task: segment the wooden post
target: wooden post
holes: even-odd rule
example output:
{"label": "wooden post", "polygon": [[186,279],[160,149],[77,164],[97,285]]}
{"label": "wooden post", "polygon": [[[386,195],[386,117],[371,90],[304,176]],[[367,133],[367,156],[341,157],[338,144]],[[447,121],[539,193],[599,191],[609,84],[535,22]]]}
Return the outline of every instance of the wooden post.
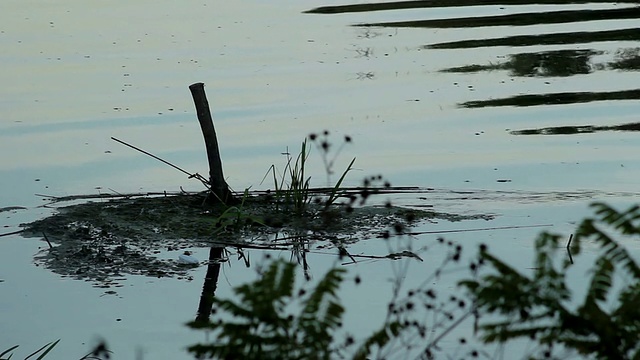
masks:
{"label": "wooden post", "polygon": [[192,94],[196,109],[198,118],[204,138],[205,142],[209,166],[209,179],[212,192],[216,198],[225,203],[233,202],[234,199],[224,178],[222,164],[216,135],[210,110],[206,96],[203,83],[194,83],[188,87]]}

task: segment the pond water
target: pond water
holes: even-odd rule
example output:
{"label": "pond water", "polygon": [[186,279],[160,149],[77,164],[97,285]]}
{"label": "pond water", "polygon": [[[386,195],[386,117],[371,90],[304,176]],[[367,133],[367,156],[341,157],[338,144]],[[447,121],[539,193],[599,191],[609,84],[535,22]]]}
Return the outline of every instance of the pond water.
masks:
{"label": "pond water", "polygon": [[[201,185],[178,171],[111,140],[117,138],[140,147],[193,173],[206,174],[206,157],[188,86],[204,81],[218,134],[227,182],[236,190],[269,188],[260,182],[272,164],[284,165],[283,151],[296,151],[307,134],[329,130],[337,144],[345,133],[355,140],[338,155],[334,168],[342,169],[356,156],[356,167],[345,185],[359,185],[363,177],[382,173],[393,185],[429,188],[428,192],[393,196],[394,203],[468,214],[496,214],[495,220],[424,223],[415,231],[438,231],[523,226],[537,227],[443,234],[472,250],[477,242],[485,242],[521,270],[528,268],[535,235],[542,229],[569,235],[591,201],[604,200],[621,206],[636,201],[640,171],[636,137],[640,99],[638,9],[634,2],[496,2],[402,2],[377,4],[306,1],[241,2],[153,1],[88,3],[76,0],[38,2],[9,0],[0,12],[1,86],[0,91],[0,208],[15,206],[25,208],[0,212],[1,233],[17,232],[22,224],[51,214],[38,194],[57,195],[202,190]],[[189,359],[183,347],[205,338],[183,326],[195,313],[206,268],[192,270],[193,281],[132,275],[116,290],[93,287],[93,283],[64,278],[34,263],[33,256],[49,247],[44,241],[12,235],[0,237],[0,350],[19,343],[23,356],[47,342],[62,339],[51,358],[79,358],[103,337],[119,358],[132,358],[138,351],[146,358]],[[346,284],[341,295],[347,305],[346,328],[363,337],[382,321],[391,283],[393,261],[364,261],[346,268],[366,279],[359,288]],[[231,296],[231,287],[255,278],[255,270],[234,259],[224,266],[217,296]],[[319,249],[308,254],[315,280],[337,262],[333,251]],[[443,253],[433,250],[421,253],[425,263],[412,262],[407,282],[418,282],[423,271],[431,271]],[[373,238],[350,246],[351,254],[388,254],[387,244]],[[328,184],[319,153],[310,156],[309,172],[316,187]],[[438,234],[425,234],[414,238],[414,249],[433,243]],[[640,255],[640,244],[626,243],[634,256]],[[209,249],[192,249],[197,257],[205,260]],[[253,262],[259,262],[263,254],[253,250]],[[578,266],[575,283],[585,278]],[[177,258],[178,252],[166,252],[158,255]],[[451,281],[437,285],[451,289]]]}

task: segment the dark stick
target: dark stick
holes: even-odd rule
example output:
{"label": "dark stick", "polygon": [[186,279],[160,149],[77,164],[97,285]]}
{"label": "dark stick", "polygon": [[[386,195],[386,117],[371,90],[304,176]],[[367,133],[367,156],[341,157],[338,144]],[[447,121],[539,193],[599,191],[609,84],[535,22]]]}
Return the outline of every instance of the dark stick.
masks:
{"label": "dark stick", "polygon": [[11,232],[8,233],[4,233],[0,234],[0,237],[8,236],[18,234],[23,232],[25,230],[20,230]]}
{"label": "dark stick", "polygon": [[211,190],[214,196],[218,198],[221,202],[226,203],[234,200],[227,183],[224,179],[222,164],[215,130],[209,106],[204,89],[204,83],[196,83],[189,86],[196,108],[198,120],[204,137],[208,159]]}
{"label": "dark stick", "polygon": [[48,244],[51,250],[53,247],[45,233],[43,232],[42,234],[44,238]]}
{"label": "dark stick", "polygon": [[572,264],[574,263],[572,257],[571,250],[570,248],[573,237],[573,234],[571,234],[567,244],[566,247],[568,254],[571,265]]}

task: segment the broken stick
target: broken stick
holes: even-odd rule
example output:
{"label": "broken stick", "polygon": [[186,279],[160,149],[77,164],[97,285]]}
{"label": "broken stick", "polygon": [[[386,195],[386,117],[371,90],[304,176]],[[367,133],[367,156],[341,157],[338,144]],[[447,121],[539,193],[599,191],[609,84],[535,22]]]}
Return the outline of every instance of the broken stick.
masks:
{"label": "broken stick", "polygon": [[192,94],[196,109],[199,123],[201,127],[205,142],[209,166],[210,183],[213,196],[222,202],[227,204],[235,200],[224,178],[222,166],[217,139],[210,110],[204,89],[204,83],[195,83],[189,86],[189,88]]}

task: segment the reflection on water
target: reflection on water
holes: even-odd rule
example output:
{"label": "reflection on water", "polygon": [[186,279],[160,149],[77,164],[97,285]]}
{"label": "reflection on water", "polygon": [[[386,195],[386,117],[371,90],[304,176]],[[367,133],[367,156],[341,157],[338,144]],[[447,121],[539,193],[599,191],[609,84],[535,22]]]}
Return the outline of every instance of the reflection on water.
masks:
{"label": "reflection on water", "polygon": [[492,26],[520,26],[561,23],[601,20],[628,19],[634,19],[640,17],[640,8],[625,8],[621,9],[591,10],[579,10],[555,11],[540,13],[527,13],[491,16],[465,17],[446,19],[423,20],[411,21],[387,22],[358,24],[358,26],[408,27],[441,28],[487,27]]}
{"label": "reflection on water", "polygon": [[550,127],[535,129],[516,130],[509,132],[514,135],[566,135],[598,132],[603,131],[640,131],[640,123],[635,122],[633,123],[629,123],[612,126],[596,126],[592,125],[576,126],[564,126]]}
{"label": "reflection on water", "polygon": [[581,44],[610,41],[636,41],[640,40],[640,33],[637,28],[627,29],[599,31],[591,31],[569,32],[547,34],[510,36],[506,37],[486,39],[477,39],[424,45],[425,49],[456,49],[501,46],[516,47],[544,45],[562,45]]}
{"label": "reflection on water", "polygon": [[627,100],[640,99],[640,89],[630,90],[606,92],[570,92],[542,94],[520,95],[499,99],[495,99],[465,102],[460,106],[471,108],[507,106],[528,106],[551,105],[582,103],[597,101]]}
{"label": "reflection on water", "polygon": [[[415,1],[407,1],[355,4],[320,7],[306,11],[306,13],[329,14],[376,11],[391,10],[426,8],[455,7],[497,5],[520,5],[543,4],[549,5],[554,4],[604,4],[611,3],[611,1],[605,0],[540,0],[536,1],[526,0],[511,0],[507,3],[503,0],[477,0],[473,1],[463,0],[453,0],[449,1],[435,0],[419,0]],[[615,3],[626,3],[637,4],[638,0],[622,0]]]}
{"label": "reflection on water", "polygon": [[[513,1],[483,0],[469,1],[455,0],[451,1],[408,1],[330,6],[311,9],[306,13],[329,14],[388,11],[394,21],[360,22],[353,25],[365,28],[412,28],[417,31],[454,28],[475,30],[469,38],[459,40],[416,45],[420,49],[438,49],[443,50],[500,47],[516,48],[531,47],[553,47],[533,52],[514,52],[506,56],[506,60],[495,63],[467,65],[441,69],[442,72],[475,73],[490,71],[507,71],[513,77],[567,77],[591,74],[597,71],[638,71],[640,67],[640,47],[629,47],[629,42],[640,42],[640,32],[636,24],[630,21],[640,19],[639,1],[561,1],[555,0],[537,1],[523,0]],[[608,91],[599,91],[595,87],[600,84],[593,82],[593,89],[586,89],[582,86],[574,92],[554,92],[519,94],[502,98],[482,99],[460,103],[460,107],[471,108],[505,106],[533,106],[580,103],[597,101],[634,100],[640,99],[640,89],[615,89]],[[398,21],[397,16],[392,10],[430,8],[439,8],[484,6],[486,11],[488,5],[493,5],[499,14],[418,19]],[[481,29],[491,29],[501,27],[503,36],[478,38]],[[624,42],[626,46],[613,51],[599,49],[603,42]],[[434,12],[421,11],[411,15],[433,17]],[[538,12],[531,12],[532,5],[547,7]],[[594,61],[595,56],[610,57],[609,61]],[[590,4],[591,9],[584,9],[584,4]],[[547,5],[559,5],[553,8]]]}
{"label": "reflection on water", "polygon": [[592,61],[594,55],[603,55],[604,51],[584,50],[561,50],[513,54],[508,56],[509,60],[485,65],[477,64],[443,69],[442,72],[469,73],[494,70],[509,70],[511,76],[559,77],[590,73],[596,70],[622,70],[635,71],[640,70],[640,48],[626,48],[617,50],[614,60],[610,62],[596,63]]}
{"label": "reflection on water", "polygon": [[593,69],[589,62],[593,55],[602,55],[604,53],[591,50],[558,50],[554,51],[531,53],[509,54],[508,61],[489,64],[487,65],[472,65],[443,69],[442,72],[455,72],[464,73],[494,70],[509,70],[512,76],[538,76],[542,77],[569,76],[580,74],[587,74],[593,71]]}

